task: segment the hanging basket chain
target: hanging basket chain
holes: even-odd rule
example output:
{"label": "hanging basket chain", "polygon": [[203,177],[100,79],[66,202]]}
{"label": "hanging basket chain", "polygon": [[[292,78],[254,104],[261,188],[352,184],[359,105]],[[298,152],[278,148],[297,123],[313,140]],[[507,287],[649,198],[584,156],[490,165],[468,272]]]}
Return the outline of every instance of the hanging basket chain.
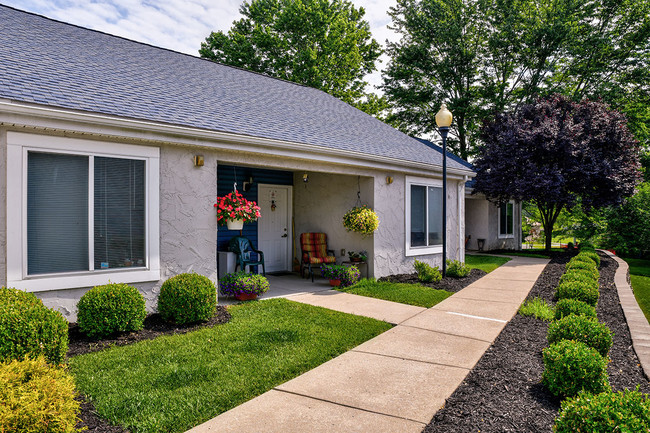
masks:
{"label": "hanging basket chain", "polygon": [[360,176],[358,176],[358,187],[357,198],[356,207],[361,207],[362,205],[360,194]]}

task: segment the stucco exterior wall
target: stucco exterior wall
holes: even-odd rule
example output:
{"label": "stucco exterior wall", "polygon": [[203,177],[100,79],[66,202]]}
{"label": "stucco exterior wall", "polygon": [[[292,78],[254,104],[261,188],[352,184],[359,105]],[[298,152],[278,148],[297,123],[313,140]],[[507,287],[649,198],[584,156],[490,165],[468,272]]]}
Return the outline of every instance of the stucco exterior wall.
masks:
{"label": "stucco exterior wall", "polygon": [[6,184],[6,163],[7,159],[6,134],[6,130],[0,128],[0,286],[6,285],[6,261],[7,255],[6,244],[6,195],[7,191]]}
{"label": "stucco exterior wall", "polygon": [[466,225],[466,235],[470,235],[471,238],[467,246],[468,249],[477,251],[478,247],[477,239],[488,239],[490,234],[489,225],[490,225],[489,216],[489,211],[490,203],[486,200],[482,198],[467,198],[466,201],[465,217]]}

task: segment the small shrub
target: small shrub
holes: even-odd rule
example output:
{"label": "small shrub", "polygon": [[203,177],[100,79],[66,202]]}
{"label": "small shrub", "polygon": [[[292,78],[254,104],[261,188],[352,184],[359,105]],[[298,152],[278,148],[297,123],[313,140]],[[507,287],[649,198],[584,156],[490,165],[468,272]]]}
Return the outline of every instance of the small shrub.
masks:
{"label": "small shrub", "polygon": [[464,263],[457,260],[447,260],[446,262],[447,264],[446,275],[450,277],[459,278],[465,277],[470,274],[471,268]]}
{"label": "small shrub", "polygon": [[579,341],[597,350],[603,357],[607,356],[612,344],[612,333],[606,325],[598,322],[596,319],[584,316],[570,315],[553,322],[549,325],[547,336],[550,345],[563,340],[570,340]]}
{"label": "small shrub", "polygon": [[559,283],[574,281],[592,285],[598,288],[598,279],[593,277],[593,273],[587,271],[582,269],[569,269],[564,273],[560,279]]}
{"label": "small shrub", "polygon": [[594,307],[584,302],[577,299],[565,298],[558,301],[555,307],[555,319],[561,319],[572,314],[595,318],[597,317],[596,310]]}
{"label": "small shrub", "polygon": [[594,395],[587,393],[580,393],[575,397],[564,400],[561,404],[561,409],[555,421],[554,432],[561,433],[587,432],[592,433],[630,432],[650,432],[650,399],[647,395],[640,393],[638,389],[633,391],[629,390],[618,392],[605,392]]}
{"label": "small shrub", "polygon": [[600,257],[596,252],[592,250],[593,251],[585,250],[587,251],[582,251],[575,257],[586,257],[590,259],[595,263],[597,267],[599,267],[601,262]]}
{"label": "small shrub", "polygon": [[325,265],[327,264],[321,266],[321,274],[324,278],[332,280],[342,280],[347,276],[348,267],[341,265],[331,264],[333,265]]}
{"label": "small shrub", "polygon": [[544,349],[543,353],[544,371],[542,377],[542,382],[552,394],[561,398],[575,396],[581,391],[597,393],[610,389],[606,370],[608,359],[603,357],[594,349],[580,342],[568,340],[563,340]]}
{"label": "small shrub", "polygon": [[199,322],[208,320],[214,316],[216,309],[217,302],[216,297],[216,288],[212,281],[205,276],[194,273],[182,273],[166,280],[161,287],[160,293],[158,299],[158,311],[164,320],[179,324],[183,324]]}
{"label": "small shrub", "polygon": [[50,363],[58,364],[63,362],[68,348],[68,323],[61,313],[48,308],[34,294],[11,288],[0,287],[0,361],[14,359],[21,360],[27,355],[34,357],[42,354]]}
{"label": "small shrub", "polygon": [[589,241],[585,241],[587,240],[580,242],[579,247],[580,251],[595,251],[595,248],[593,244]]}
{"label": "small shrub", "polygon": [[415,260],[414,265],[416,272],[417,272],[419,281],[426,283],[434,282],[438,282],[442,280],[442,275],[439,271],[439,267],[433,267],[426,263],[421,261]]}
{"label": "small shrub", "polygon": [[0,364],[0,422],[0,432],[40,433],[67,433],[76,432],[75,426],[78,420],[79,404],[75,399],[75,390],[73,377],[61,368],[48,365],[44,357],[40,356],[36,359],[14,360]]}
{"label": "small shrub", "polygon": [[554,308],[541,298],[535,298],[527,301],[519,308],[519,314],[526,316],[532,316],[538,319],[549,321],[553,320],[554,314]]}
{"label": "small shrub", "polygon": [[80,331],[92,338],[103,338],[118,332],[128,332],[141,330],[146,316],[145,301],[141,293],[134,287],[124,284],[109,283],[105,285],[94,287],[83,295],[77,304],[78,311],[77,320]]}
{"label": "small shrub", "polygon": [[578,263],[583,263],[590,266],[597,268],[596,262],[591,258],[586,255],[586,253],[581,253],[572,258],[568,263],[569,264]]}
{"label": "small shrub", "polygon": [[577,299],[595,307],[597,303],[599,296],[598,286],[574,281],[560,283],[556,290],[556,297],[558,300],[565,299]]}
{"label": "small shrub", "polygon": [[590,274],[596,281],[599,279],[599,272],[594,262],[590,260],[588,263],[580,261],[569,262],[566,266],[566,271],[573,270],[578,270],[578,269],[582,270],[586,273]]}

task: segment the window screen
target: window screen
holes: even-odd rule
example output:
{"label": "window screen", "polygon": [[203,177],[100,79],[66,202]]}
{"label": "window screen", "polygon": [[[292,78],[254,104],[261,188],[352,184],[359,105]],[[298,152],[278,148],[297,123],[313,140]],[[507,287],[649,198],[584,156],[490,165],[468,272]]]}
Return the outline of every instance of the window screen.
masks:
{"label": "window screen", "polygon": [[411,185],[411,247],[439,245],[442,245],[442,188],[436,187],[429,187],[418,185]]}
{"label": "window screen", "polygon": [[513,235],[513,225],[514,221],[513,208],[513,203],[506,203],[501,205],[500,206],[500,226],[499,230],[501,235]]}

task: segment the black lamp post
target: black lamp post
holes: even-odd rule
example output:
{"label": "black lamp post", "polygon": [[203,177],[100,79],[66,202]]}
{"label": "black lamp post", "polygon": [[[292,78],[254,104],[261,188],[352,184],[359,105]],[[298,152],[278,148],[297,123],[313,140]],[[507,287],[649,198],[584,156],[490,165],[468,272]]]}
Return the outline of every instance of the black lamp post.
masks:
{"label": "black lamp post", "polygon": [[436,123],[439,129],[439,132],[442,138],[443,170],[443,186],[442,191],[443,205],[442,215],[443,213],[442,226],[442,245],[443,249],[442,254],[442,274],[443,278],[446,277],[446,243],[447,221],[447,175],[446,152],[446,141],[450,125],[451,125],[453,117],[451,112],[447,109],[446,104],[443,103],[439,111],[435,116]]}

